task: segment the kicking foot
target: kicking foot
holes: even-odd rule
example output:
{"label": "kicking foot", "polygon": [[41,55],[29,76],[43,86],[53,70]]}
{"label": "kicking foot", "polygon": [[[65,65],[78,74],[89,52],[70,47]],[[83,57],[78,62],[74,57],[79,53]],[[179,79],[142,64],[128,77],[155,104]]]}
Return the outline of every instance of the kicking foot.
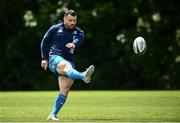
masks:
{"label": "kicking foot", "polygon": [[59,119],[58,120],[57,116],[49,115],[47,119],[48,120],[58,121]]}
{"label": "kicking foot", "polygon": [[83,80],[85,83],[90,83],[91,79],[91,75],[93,74],[95,68],[94,65],[91,65],[85,72],[85,76]]}

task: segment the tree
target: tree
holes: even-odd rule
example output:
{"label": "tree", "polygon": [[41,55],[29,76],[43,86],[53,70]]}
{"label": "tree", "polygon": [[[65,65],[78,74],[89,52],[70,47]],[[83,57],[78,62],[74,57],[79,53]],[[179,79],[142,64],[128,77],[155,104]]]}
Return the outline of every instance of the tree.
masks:
{"label": "tree", "polygon": [[[85,41],[86,41],[80,49],[76,51],[77,55],[77,65],[80,70],[86,65],[95,64],[96,68],[95,74],[93,76],[93,83],[89,85],[86,85],[81,81],[76,82],[72,89],[179,89],[180,87],[179,67],[180,59],[179,53],[180,41],[180,36],[179,21],[180,19],[178,3],[176,0],[168,1],[158,0],[160,1],[150,0],[146,1],[140,0],[136,1],[130,0],[124,1],[112,0],[114,1],[76,0],[59,0],[53,1],[41,0],[37,1],[20,0],[18,1],[0,1],[1,26],[0,31],[2,32],[0,46],[0,55],[2,56],[0,62],[0,71],[2,78],[0,85],[0,90],[18,90],[57,89],[57,83],[52,84],[53,81],[56,82],[57,77],[49,72],[43,72],[40,67],[40,43],[43,36],[47,29],[52,25],[58,22],[63,17],[63,13],[66,8],[71,8],[76,10],[78,14],[78,26],[84,30],[86,35]],[[136,36],[143,36],[147,43],[147,51],[144,55],[140,56],[135,55],[132,50],[132,43]]]}

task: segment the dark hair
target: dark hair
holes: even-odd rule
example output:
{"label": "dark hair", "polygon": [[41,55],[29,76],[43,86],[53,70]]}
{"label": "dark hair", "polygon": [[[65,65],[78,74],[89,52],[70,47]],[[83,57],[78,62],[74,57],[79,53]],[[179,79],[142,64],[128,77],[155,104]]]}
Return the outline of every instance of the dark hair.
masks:
{"label": "dark hair", "polygon": [[73,10],[66,10],[64,16],[68,16],[70,14],[72,16],[76,16],[77,15],[75,11]]}

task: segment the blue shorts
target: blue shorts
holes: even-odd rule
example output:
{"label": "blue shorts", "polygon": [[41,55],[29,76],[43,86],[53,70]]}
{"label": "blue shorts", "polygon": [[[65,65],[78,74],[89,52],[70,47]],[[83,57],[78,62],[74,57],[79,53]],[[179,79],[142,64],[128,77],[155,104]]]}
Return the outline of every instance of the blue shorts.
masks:
{"label": "blue shorts", "polygon": [[70,62],[71,61],[65,60],[62,56],[56,55],[51,55],[49,58],[49,67],[52,72],[56,74],[58,74],[56,70],[58,63],[64,60],[68,62],[72,65],[73,68],[75,68],[75,67],[74,63]]}

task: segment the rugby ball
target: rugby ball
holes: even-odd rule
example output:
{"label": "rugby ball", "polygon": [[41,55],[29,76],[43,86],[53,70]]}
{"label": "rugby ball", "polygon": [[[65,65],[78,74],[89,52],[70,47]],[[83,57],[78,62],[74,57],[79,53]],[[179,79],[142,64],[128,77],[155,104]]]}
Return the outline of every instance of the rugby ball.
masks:
{"label": "rugby ball", "polygon": [[146,43],[143,37],[139,37],[135,38],[135,39],[133,43],[133,49],[136,55],[137,54],[144,54],[146,50]]}

